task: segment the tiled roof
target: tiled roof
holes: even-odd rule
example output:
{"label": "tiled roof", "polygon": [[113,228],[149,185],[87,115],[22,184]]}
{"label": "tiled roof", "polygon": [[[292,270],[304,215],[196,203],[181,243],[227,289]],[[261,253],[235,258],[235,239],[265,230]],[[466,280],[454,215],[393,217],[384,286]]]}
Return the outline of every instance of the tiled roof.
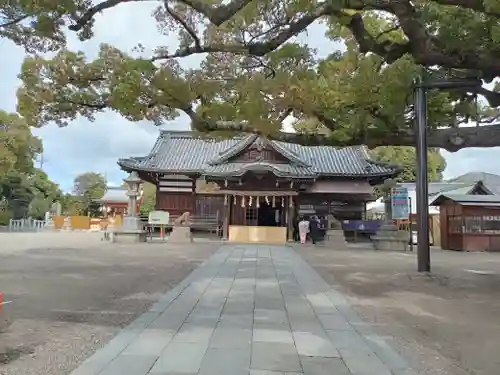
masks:
{"label": "tiled roof", "polygon": [[258,161],[260,162],[240,163],[227,163],[210,166],[205,169],[205,174],[212,176],[234,176],[236,177],[241,176],[248,171],[259,171],[266,170],[272,172],[278,177],[295,176],[305,178],[314,178],[318,175],[315,169],[310,167],[303,167],[298,165],[288,164],[281,164]]}
{"label": "tiled roof", "polygon": [[129,199],[127,195],[127,190],[126,188],[118,187],[107,187],[107,189],[103,197],[98,200],[99,202],[104,203],[108,202],[119,203],[128,203]]}
{"label": "tiled roof", "polygon": [[474,184],[481,181],[486,188],[493,194],[500,195],[500,176],[495,174],[483,172],[470,172],[450,180],[451,183],[463,183]]}
{"label": "tiled roof", "polygon": [[[481,186],[481,188],[490,194],[497,194],[490,187],[483,184],[482,181],[472,182],[474,183],[448,182],[445,181],[441,182],[429,182],[428,186],[429,196],[434,197],[440,194],[470,194],[476,187]],[[416,183],[411,182],[409,183],[401,183],[400,185],[407,188],[410,191],[416,191]]]}
{"label": "tiled roof", "polygon": [[287,164],[270,163],[261,161],[250,163],[231,163],[226,161],[257,141],[259,137],[254,135],[243,137],[228,139],[206,138],[191,132],[172,132],[163,131],[147,157],[121,159],[117,162],[124,170],[141,170],[168,173],[198,173],[202,175],[231,176],[242,174],[246,171],[260,168],[270,170],[277,175],[294,177],[339,176],[361,177],[395,175],[400,170],[395,166],[391,166],[371,160],[367,148],[363,146],[354,146],[342,148],[337,148],[326,146],[306,146],[264,139],[274,149],[291,162]]}
{"label": "tiled roof", "polygon": [[440,205],[445,199],[452,200],[460,204],[465,204],[481,206],[496,205],[494,206],[500,205],[500,197],[497,195],[472,195],[456,194],[452,194],[444,193],[435,198],[429,205]]}
{"label": "tiled roof", "polygon": [[260,144],[260,146],[264,146],[268,144],[272,148],[277,152],[281,154],[286,158],[292,162],[303,167],[308,166],[305,162],[302,157],[286,147],[284,147],[278,142],[268,140],[256,134],[252,134],[242,139],[237,143],[227,150],[221,152],[213,159],[209,161],[209,164],[220,164],[228,160],[232,157],[236,155],[244,150],[248,147],[253,144]]}

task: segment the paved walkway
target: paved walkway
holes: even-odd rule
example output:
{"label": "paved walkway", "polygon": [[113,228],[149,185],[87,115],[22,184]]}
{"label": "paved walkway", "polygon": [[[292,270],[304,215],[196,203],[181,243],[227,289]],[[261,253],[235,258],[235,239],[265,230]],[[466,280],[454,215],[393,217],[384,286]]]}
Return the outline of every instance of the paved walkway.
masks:
{"label": "paved walkway", "polygon": [[362,322],[341,294],[332,288],[291,248],[282,246],[235,245],[222,247],[204,264],[154,304],[150,311],[145,313],[74,371],[71,375],[195,375],[407,375],[414,374],[408,367],[404,360]]}

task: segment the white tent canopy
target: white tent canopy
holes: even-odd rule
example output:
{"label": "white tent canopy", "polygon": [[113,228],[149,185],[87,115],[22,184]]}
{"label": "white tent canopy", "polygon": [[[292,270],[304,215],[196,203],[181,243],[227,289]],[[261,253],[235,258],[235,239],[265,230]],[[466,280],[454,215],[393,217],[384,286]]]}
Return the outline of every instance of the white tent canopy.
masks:
{"label": "white tent canopy", "polygon": [[[371,202],[366,205],[367,212],[374,214],[384,214],[385,205],[383,199],[384,198],[378,198],[375,202]],[[411,214],[417,214],[416,199],[416,191],[408,191],[409,203],[411,200]],[[429,214],[432,215],[439,214],[439,207],[433,206],[429,206]],[[431,203],[431,200],[428,201]]]}

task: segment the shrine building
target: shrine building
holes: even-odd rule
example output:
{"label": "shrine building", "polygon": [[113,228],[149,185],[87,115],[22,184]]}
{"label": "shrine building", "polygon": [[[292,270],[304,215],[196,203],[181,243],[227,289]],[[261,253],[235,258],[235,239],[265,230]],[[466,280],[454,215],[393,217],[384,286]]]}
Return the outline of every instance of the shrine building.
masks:
{"label": "shrine building", "polygon": [[219,222],[223,238],[240,242],[283,242],[292,237],[293,220],[302,215],[319,215],[340,220],[350,219],[355,220],[363,219],[366,211],[366,203],[375,200],[373,186],[397,175],[400,171],[399,167],[370,160],[368,149],[362,145],[340,148],[325,146],[308,146],[272,140],[260,135],[255,134],[227,139],[212,138],[192,132],[162,131],[148,156],[120,159],[118,163],[122,170],[129,172],[136,171],[140,178],[157,185],[156,209],[168,211],[173,218],[187,211],[196,218],[215,218]]}

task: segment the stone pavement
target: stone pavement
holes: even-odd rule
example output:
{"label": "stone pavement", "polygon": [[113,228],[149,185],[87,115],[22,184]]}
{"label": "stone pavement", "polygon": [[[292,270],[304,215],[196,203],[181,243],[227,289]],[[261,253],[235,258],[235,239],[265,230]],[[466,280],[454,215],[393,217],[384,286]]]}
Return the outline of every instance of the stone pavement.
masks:
{"label": "stone pavement", "polygon": [[330,286],[289,246],[235,245],[221,247],[213,256],[173,289],[157,301],[150,309],[82,364],[71,375],[290,375],[407,375],[414,374],[405,361],[365,324],[349,306],[343,295]]}

